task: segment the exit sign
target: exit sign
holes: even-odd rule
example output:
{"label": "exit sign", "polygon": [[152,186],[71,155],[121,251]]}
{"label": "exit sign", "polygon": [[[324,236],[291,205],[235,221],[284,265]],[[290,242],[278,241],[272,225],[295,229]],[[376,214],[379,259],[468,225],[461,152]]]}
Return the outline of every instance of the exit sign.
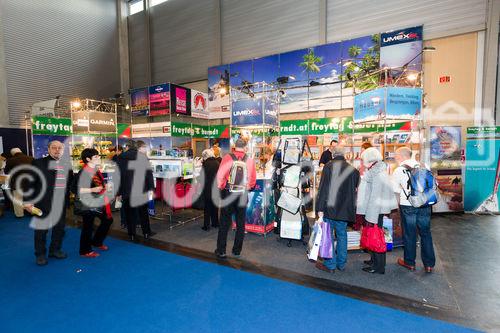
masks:
{"label": "exit sign", "polygon": [[440,76],[439,79],[439,83],[447,83],[451,82],[451,80],[450,76]]}

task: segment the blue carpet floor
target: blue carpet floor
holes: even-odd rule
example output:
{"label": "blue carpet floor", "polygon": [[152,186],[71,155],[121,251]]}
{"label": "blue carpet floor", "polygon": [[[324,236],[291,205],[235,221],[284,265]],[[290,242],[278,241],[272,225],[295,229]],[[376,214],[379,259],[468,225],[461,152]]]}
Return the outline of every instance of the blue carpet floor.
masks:
{"label": "blue carpet floor", "polygon": [[0,219],[0,332],[107,332],[253,332],[416,332],[471,332],[466,328],[351,299],[344,297],[185,257],[114,239],[106,240],[111,249],[96,259],[79,258],[78,253],[79,230],[68,228],[64,246],[69,255],[67,260],[50,260],[46,267],[35,266],[33,252],[33,232],[28,228],[29,219],[16,220],[9,215]]}

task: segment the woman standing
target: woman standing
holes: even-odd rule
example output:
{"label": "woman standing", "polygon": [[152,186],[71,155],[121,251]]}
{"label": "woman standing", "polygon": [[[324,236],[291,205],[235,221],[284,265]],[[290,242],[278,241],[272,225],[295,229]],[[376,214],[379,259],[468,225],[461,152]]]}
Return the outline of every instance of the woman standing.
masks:
{"label": "woman standing", "polygon": [[[108,250],[107,246],[103,244],[105,238],[113,221],[111,211],[110,201],[106,194],[108,188],[103,176],[98,167],[100,160],[99,152],[95,149],[87,148],[82,151],[81,158],[84,164],[77,176],[73,185],[73,192],[76,196],[75,203],[75,214],[82,216],[83,222],[80,241],[80,254],[82,257],[95,258],[100,254],[92,250],[92,246],[104,251]],[[101,222],[94,235],[93,230],[94,220],[97,216]]]}
{"label": "woman standing", "polygon": [[[397,208],[397,201],[391,185],[391,182],[387,173],[387,165],[383,162],[381,153],[375,148],[367,148],[361,156],[365,168],[365,172],[358,190],[357,207],[357,214],[364,215],[366,222],[376,225],[381,228],[383,227],[383,216],[390,213],[392,210]],[[362,269],[369,273],[385,274],[386,253],[377,253],[370,251],[371,256],[370,260],[363,262],[369,266]]]}
{"label": "woman standing", "polygon": [[215,204],[212,195],[212,191],[218,170],[220,165],[220,161],[216,158],[213,149],[207,149],[202,152],[203,163],[202,168],[204,176],[204,185],[203,189],[202,196],[204,200],[204,224],[202,229],[209,232],[210,226],[217,228],[219,225],[219,213],[218,208]]}

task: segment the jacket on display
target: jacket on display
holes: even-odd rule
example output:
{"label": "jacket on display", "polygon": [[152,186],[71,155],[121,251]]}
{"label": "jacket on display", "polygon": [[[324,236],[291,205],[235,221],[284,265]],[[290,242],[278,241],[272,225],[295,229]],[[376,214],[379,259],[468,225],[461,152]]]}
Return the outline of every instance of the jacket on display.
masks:
{"label": "jacket on display", "polygon": [[[154,191],[154,178],[150,163],[146,156],[135,149],[129,149],[129,150],[120,154],[117,161],[118,167],[120,171],[120,184],[117,195],[121,195],[123,199],[130,199],[131,197],[140,198],[145,198],[147,201],[147,191]],[[145,169],[145,174],[139,175],[140,179],[145,179],[143,188],[132,188],[133,185],[134,173],[135,172],[130,164],[136,161],[144,171]]]}
{"label": "jacket on display", "polygon": [[387,166],[384,162],[380,161],[373,164],[371,168],[366,168],[359,187],[358,189],[357,204],[357,214],[365,216],[365,220],[373,224],[377,224],[380,214],[389,214],[392,210],[397,208],[397,202],[392,183],[387,173]]}
{"label": "jacket on display", "polygon": [[[43,176],[46,183],[46,188],[42,188],[42,180],[35,176],[35,182],[32,186],[34,191],[33,195],[26,199],[31,199],[37,197],[42,190],[41,197],[34,205],[42,210],[44,216],[48,215],[53,204],[54,194],[55,191],[64,191],[64,199],[65,207],[69,207],[69,196],[73,179],[73,173],[70,161],[65,159],[57,162],[49,155],[46,157],[33,160],[32,165],[40,171]],[[59,173],[65,175],[64,182],[61,182],[61,177],[57,177],[58,170],[51,168],[50,162],[57,163],[57,168],[59,168]]]}
{"label": "jacket on display", "polygon": [[327,163],[323,169],[317,195],[316,211],[325,213],[323,217],[334,220],[348,222],[354,222],[355,216],[356,193],[360,178],[359,171],[346,162],[344,156],[334,156],[333,160]]}

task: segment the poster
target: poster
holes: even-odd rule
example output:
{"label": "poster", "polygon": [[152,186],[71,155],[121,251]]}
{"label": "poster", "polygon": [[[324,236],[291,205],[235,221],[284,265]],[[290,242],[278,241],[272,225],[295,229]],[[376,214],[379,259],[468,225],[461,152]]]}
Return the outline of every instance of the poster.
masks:
{"label": "poster", "polygon": [[70,155],[70,136],[62,135],[38,135],[34,134],[33,137],[33,148],[34,158],[37,159],[44,157],[48,155],[48,145],[51,141],[58,140],[64,144],[64,156],[69,159]]}
{"label": "poster", "polygon": [[208,94],[195,90],[191,89],[191,116],[195,118],[209,119],[208,104]]}
{"label": "poster", "polygon": [[170,110],[170,86],[168,83],[149,87],[150,116],[154,116],[165,115],[169,114]]}
{"label": "poster", "polygon": [[232,126],[247,126],[263,124],[262,105],[262,99],[240,99],[232,102],[231,115],[231,122]]}
{"label": "poster", "polygon": [[274,100],[271,98],[265,98],[264,101],[264,106],[265,104],[264,111],[265,115],[264,120],[265,125],[278,126],[278,118],[279,106],[278,102]]}
{"label": "poster", "polygon": [[133,117],[144,116],[149,116],[149,95],[148,88],[138,88],[140,89],[135,89],[131,91],[130,95],[131,99],[131,111]]}
{"label": "poster", "polygon": [[491,213],[498,213],[500,205],[498,195],[498,191],[500,179],[500,140],[496,139],[500,136],[500,126],[496,127],[473,127],[467,129],[466,160],[464,203],[464,210],[468,212]]}
{"label": "poster", "polygon": [[89,129],[89,113],[86,111],[81,111],[77,112],[73,112],[71,113],[72,125],[72,132],[75,133],[88,133]]}
{"label": "poster", "polygon": [[370,91],[369,91],[355,95],[354,100],[354,105],[353,118],[355,122],[365,122],[379,120],[384,118],[385,112],[385,88],[380,88]]}
{"label": "poster", "polygon": [[230,102],[229,97],[229,65],[220,65],[222,66],[210,67],[208,70],[208,104],[209,112],[222,112],[229,111]]}
{"label": "poster", "polygon": [[432,208],[433,212],[440,212],[463,211],[463,192],[462,173],[461,169],[444,169],[436,171],[436,180],[438,184],[438,192],[440,196],[440,200]]}
{"label": "poster", "polygon": [[407,70],[421,71],[422,63],[422,58],[421,53],[423,45],[423,26],[418,26],[381,34],[380,63],[380,68],[387,67],[393,68],[407,65]]}
{"label": "poster", "polygon": [[172,108],[172,112],[183,115],[187,115],[187,116],[191,115],[191,103],[188,104],[188,100],[191,101],[190,94],[191,94],[190,89],[171,84],[170,91],[171,89]]}
{"label": "poster", "polygon": [[460,161],[461,155],[461,126],[430,126],[430,140],[431,160],[456,160]]}

